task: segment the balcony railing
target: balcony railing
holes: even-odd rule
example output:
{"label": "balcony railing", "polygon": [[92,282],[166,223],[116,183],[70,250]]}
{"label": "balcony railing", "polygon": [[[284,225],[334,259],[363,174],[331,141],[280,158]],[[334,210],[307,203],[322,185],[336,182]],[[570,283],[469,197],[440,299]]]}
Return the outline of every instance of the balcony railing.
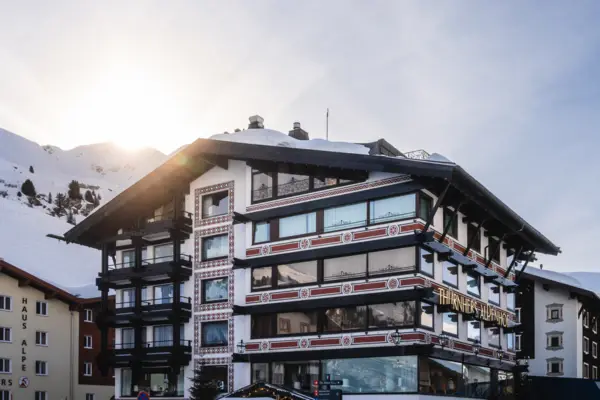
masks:
{"label": "balcony railing", "polygon": [[[173,297],[162,297],[164,298],[148,299],[144,299],[140,302],[142,307],[155,305],[168,304],[172,304],[174,299]],[[120,302],[115,303],[116,308],[128,308],[135,307],[135,300],[126,301]],[[191,297],[180,296],[180,303],[185,304],[191,304]]]}
{"label": "balcony railing", "polygon": [[[141,263],[143,267],[165,262],[175,262],[174,256],[170,255],[170,256],[157,257],[149,259],[144,259]],[[115,270],[127,268],[133,268],[135,265],[135,260],[128,261],[112,265],[109,265],[109,270]],[[192,255],[182,254],[180,256],[180,260],[187,263],[191,265],[192,259]]]}
{"label": "balcony railing", "polygon": [[[175,219],[175,214],[173,213],[167,213],[163,214],[160,214],[152,216],[153,217],[146,218],[145,223],[149,224],[157,222],[166,221]],[[192,213],[186,212],[181,212],[181,216],[188,219],[192,219]]]}
{"label": "balcony railing", "polygon": [[[149,349],[167,347],[174,347],[174,339],[166,339],[162,340],[147,342],[142,342],[142,349]],[[124,343],[115,343],[114,350],[120,350],[135,349],[135,342],[126,342]],[[180,346],[187,347],[191,347],[191,340],[180,339]]]}

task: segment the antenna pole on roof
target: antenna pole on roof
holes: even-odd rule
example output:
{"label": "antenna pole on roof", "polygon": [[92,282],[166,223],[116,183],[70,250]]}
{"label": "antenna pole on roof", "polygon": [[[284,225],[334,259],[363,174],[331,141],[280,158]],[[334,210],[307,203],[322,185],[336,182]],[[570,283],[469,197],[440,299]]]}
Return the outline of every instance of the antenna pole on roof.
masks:
{"label": "antenna pole on roof", "polygon": [[326,140],[328,140],[328,134],[329,118],[329,108],[327,108],[326,115]]}

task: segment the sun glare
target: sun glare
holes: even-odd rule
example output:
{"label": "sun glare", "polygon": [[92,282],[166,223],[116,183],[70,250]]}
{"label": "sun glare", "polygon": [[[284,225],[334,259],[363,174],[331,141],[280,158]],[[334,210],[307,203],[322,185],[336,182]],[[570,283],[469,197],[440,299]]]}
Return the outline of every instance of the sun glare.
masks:
{"label": "sun glare", "polygon": [[159,147],[160,145],[169,144],[169,140],[175,141],[172,145],[177,145],[177,134],[182,126],[182,118],[170,93],[162,87],[158,79],[145,75],[143,71],[127,72],[121,71],[117,73],[112,73],[94,86],[89,88],[65,117],[66,127],[74,142],[78,142],[78,136],[90,138],[98,142],[112,142],[125,149],[137,149],[147,146]]}

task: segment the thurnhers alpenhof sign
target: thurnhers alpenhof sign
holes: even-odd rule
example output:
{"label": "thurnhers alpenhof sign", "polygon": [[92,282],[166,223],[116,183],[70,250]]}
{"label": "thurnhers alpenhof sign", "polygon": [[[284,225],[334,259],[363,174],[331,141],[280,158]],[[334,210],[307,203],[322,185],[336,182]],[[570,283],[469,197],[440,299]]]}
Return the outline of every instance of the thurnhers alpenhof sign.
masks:
{"label": "thurnhers alpenhof sign", "polygon": [[485,321],[496,322],[501,326],[508,327],[509,315],[508,313],[490,305],[477,301],[455,291],[442,287],[437,287],[436,291],[439,296],[439,305],[450,305],[453,311],[469,314],[474,314],[477,319]]}

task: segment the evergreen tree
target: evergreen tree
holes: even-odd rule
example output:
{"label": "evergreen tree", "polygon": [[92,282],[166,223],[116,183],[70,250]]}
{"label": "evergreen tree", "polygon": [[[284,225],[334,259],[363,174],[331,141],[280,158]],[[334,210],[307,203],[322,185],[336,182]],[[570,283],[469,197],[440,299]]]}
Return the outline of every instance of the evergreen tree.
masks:
{"label": "evergreen tree", "polygon": [[29,168],[29,172],[33,174],[34,172],[33,166],[30,166]]}
{"label": "evergreen tree", "polygon": [[50,191],[48,195],[47,202],[50,204],[52,204],[53,200],[52,199],[52,195]]}
{"label": "evergreen tree", "polygon": [[65,205],[66,196],[62,193],[57,193],[55,197],[54,203],[55,205],[54,210],[57,215],[61,216],[64,212],[66,208]]}
{"label": "evergreen tree", "polygon": [[93,193],[89,191],[91,190],[86,190],[84,195],[84,199],[89,203],[94,203],[94,198],[92,194]]}
{"label": "evergreen tree", "polygon": [[75,200],[80,199],[82,198],[81,193],[80,185],[78,181],[73,180],[68,186],[69,188],[68,193],[68,197],[71,199]]}
{"label": "evergreen tree", "polygon": [[209,379],[203,371],[203,367],[201,366],[194,370],[194,377],[190,379],[192,383],[192,386],[189,391],[191,400],[214,400],[219,392],[218,384],[214,379]]}
{"label": "evergreen tree", "polygon": [[36,191],[34,186],[31,180],[27,179],[22,185],[21,190],[22,193],[27,196],[36,196]]}

